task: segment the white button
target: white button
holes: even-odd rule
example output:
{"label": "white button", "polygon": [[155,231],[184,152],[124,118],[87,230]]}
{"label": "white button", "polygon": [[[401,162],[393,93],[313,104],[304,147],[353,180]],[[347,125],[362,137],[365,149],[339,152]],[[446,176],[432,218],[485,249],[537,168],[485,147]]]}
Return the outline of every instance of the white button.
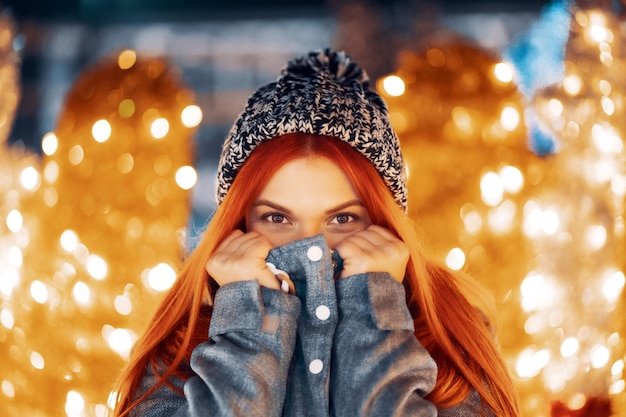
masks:
{"label": "white button", "polygon": [[318,261],[322,258],[323,254],[323,253],[322,249],[318,246],[313,246],[308,249],[307,254],[308,259],[312,261]]}
{"label": "white button", "polygon": [[330,309],[325,305],[321,305],[317,307],[315,312],[316,316],[318,319],[323,321],[327,320],[330,316]]}
{"label": "white button", "polygon": [[309,365],[309,371],[313,374],[318,374],[322,371],[323,367],[323,363],[320,359],[316,359],[312,361],[311,361]]}

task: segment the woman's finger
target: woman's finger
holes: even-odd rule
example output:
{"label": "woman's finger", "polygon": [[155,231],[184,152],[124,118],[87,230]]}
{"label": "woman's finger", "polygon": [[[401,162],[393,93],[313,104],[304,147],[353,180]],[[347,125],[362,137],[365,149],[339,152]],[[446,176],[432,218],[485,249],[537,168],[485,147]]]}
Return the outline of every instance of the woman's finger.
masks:
{"label": "woman's finger", "polygon": [[340,242],[336,249],[343,260],[344,269],[341,274],[340,278],[368,272],[388,272],[397,280],[401,282],[403,280],[410,254],[405,244],[388,230],[379,226],[371,226],[365,230],[357,232]]}

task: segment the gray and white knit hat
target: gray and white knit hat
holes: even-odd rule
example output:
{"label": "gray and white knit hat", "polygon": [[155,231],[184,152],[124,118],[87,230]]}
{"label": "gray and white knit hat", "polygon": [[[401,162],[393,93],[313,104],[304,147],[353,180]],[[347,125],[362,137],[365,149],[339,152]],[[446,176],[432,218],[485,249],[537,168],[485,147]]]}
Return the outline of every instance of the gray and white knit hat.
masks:
{"label": "gray and white knit hat", "polygon": [[368,75],[345,53],[326,49],[322,51],[314,51],[290,61],[277,80],[258,89],[250,98],[245,109],[233,126],[224,143],[218,167],[217,190],[217,201],[221,203],[239,170],[259,143],[290,133],[304,133],[335,137],[347,143],[370,161],[380,174],[399,205],[405,210],[407,201],[406,174],[398,138],[390,124],[386,105],[381,97],[369,88]]}

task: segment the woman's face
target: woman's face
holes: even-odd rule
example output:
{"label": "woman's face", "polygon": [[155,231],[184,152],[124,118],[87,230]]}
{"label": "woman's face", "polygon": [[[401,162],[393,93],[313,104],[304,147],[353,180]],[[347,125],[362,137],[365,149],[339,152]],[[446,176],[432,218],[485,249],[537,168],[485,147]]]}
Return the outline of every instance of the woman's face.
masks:
{"label": "woman's face", "polygon": [[334,248],[345,237],[357,231],[363,230],[372,223],[370,218],[359,197],[345,174],[336,164],[325,158],[315,157],[311,158],[301,158],[288,162],[277,171],[253,203],[246,216],[246,228],[248,232],[254,231],[264,236],[275,247],[308,237],[323,234],[330,247]]}

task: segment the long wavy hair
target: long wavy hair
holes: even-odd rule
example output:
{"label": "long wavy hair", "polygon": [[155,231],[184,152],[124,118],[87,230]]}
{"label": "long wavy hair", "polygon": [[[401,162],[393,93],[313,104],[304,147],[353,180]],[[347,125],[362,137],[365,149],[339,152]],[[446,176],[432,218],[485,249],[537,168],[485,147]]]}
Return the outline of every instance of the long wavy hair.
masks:
{"label": "long wavy hair", "polygon": [[[120,377],[114,392],[116,403],[112,414],[116,417],[126,416],[134,406],[173,376],[186,380],[190,376],[187,367],[192,350],[207,337],[216,285],[206,272],[205,265],[218,244],[235,228],[244,228],[246,212],[273,174],[286,162],[303,157],[323,157],[335,163],[344,171],[362,200],[374,224],[391,229],[408,247],[411,254],[404,281],[407,297],[406,301],[415,323],[415,335],[439,365],[436,386],[427,398],[440,408],[458,405],[474,388],[480,395],[483,403],[499,417],[518,417],[520,413],[516,390],[487,320],[491,312],[487,297],[465,276],[453,273],[441,265],[426,258],[416,227],[395,201],[381,177],[371,163],[347,144],[334,138],[297,133],[282,136],[260,144],[240,170],[223,202],[219,205],[200,242],[186,260],[175,284],[166,294],[143,335],[134,346],[129,362]],[[136,391],[143,374],[150,365],[154,370],[163,369],[158,384],[138,398]]]}

